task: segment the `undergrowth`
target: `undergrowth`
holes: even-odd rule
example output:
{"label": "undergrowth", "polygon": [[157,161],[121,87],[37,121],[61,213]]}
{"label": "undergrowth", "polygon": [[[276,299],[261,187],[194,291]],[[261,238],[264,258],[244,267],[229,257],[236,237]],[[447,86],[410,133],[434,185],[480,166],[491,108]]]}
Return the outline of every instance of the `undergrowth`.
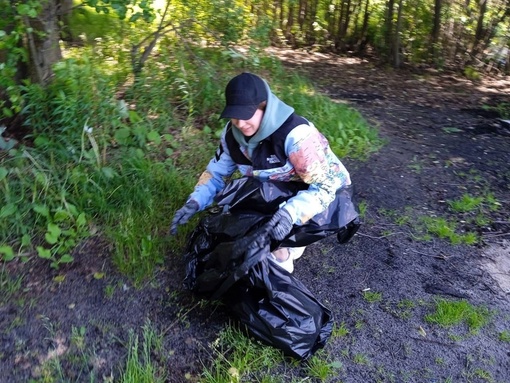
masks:
{"label": "undergrowth", "polygon": [[192,224],[182,227],[177,237],[168,236],[167,231],[173,214],[183,203],[214,152],[224,122],[217,119],[222,108],[224,86],[232,76],[242,71],[256,72],[267,79],[274,91],[312,121],[330,140],[334,151],[341,157],[365,158],[381,145],[377,135],[357,112],[317,94],[306,80],[286,72],[277,60],[254,51],[225,60],[225,51],[220,49],[184,49],[170,39],[165,40],[158,61],[149,61],[140,75],[133,80],[126,62],[119,59],[117,67],[110,64],[112,52],[105,37],[92,47],[67,51],[67,57],[55,69],[55,80],[46,89],[34,84],[25,84],[25,124],[30,133],[22,144],[0,154],[0,188],[2,195],[0,214],[0,257],[5,261],[28,261],[35,257],[46,259],[51,267],[56,268],[73,261],[73,249],[92,235],[103,236],[110,242],[114,261],[118,268],[136,282],[149,278],[169,253],[180,253]]}

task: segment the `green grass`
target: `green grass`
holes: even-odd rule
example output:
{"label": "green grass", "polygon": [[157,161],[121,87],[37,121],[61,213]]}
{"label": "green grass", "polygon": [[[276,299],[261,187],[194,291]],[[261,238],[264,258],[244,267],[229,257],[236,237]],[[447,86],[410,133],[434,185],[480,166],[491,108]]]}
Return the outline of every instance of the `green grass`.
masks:
{"label": "green grass", "polygon": [[3,263],[0,272],[0,293],[1,297],[0,299],[0,303],[6,303],[10,301],[12,296],[21,290],[22,284],[24,277],[23,275],[15,276],[11,275]]}
{"label": "green grass", "polygon": [[498,337],[500,341],[505,342],[510,342],[510,331],[505,330],[500,332]]}
{"label": "green grass", "polygon": [[330,361],[326,353],[322,350],[312,356],[306,363],[306,373],[308,377],[314,378],[321,382],[325,382],[330,381],[333,377],[337,377],[339,373],[343,367],[342,363],[338,361]]}
{"label": "green grass", "polygon": [[350,332],[345,323],[346,322],[342,322],[339,326],[337,323],[334,324],[331,336],[333,337],[331,338],[342,338],[347,336]]}
{"label": "green grass", "polygon": [[[414,212],[411,207],[407,207],[402,211],[382,208],[378,209],[378,213],[388,218],[396,224],[400,226],[409,226],[415,239],[428,241],[435,237],[446,240],[453,244],[474,245],[480,243],[481,238],[478,233],[479,229],[484,229],[492,223],[491,213],[501,208],[501,203],[496,199],[492,193],[485,191],[479,195],[463,194],[460,198],[447,201],[448,210],[441,216],[437,213],[432,214],[427,216]],[[385,235],[391,234],[391,231],[386,231]]]}
{"label": "green grass", "polygon": [[[473,245],[479,242],[479,236],[474,232],[458,233],[457,224],[454,220],[440,217],[434,217],[422,216],[419,220],[423,228],[418,230],[423,230],[426,234],[431,234],[439,238],[447,240],[453,244],[460,244]],[[424,239],[428,238],[426,235]]]}
{"label": "green grass", "polygon": [[478,333],[480,329],[486,325],[491,321],[493,314],[488,308],[481,306],[474,306],[465,300],[454,300],[438,299],[435,303],[435,312],[424,317],[427,322],[437,324],[443,327],[449,327],[462,324],[466,325],[470,333],[474,334]]}
{"label": "green grass", "polygon": [[382,299],[382,293],[374,291],[366,290],[368,291],[363,291],[363,298],[369,303],[373,303],[380,302]]}
{"label": "green grass", "polygon": [[[268,68],[250,67],[250,62],[235,59],[225,65],[221,50],[184,50],[172,47],[174,54],[148,63],[144,71],[126,91],[122,100],[111,100],[119,84],[126,80],[129,73],[129,64],[119,60],[116,66],[102,65],[115,52],[105,50],[106,42],[99,41],[95,48],[100,54],[87,48],[69,52],[68,58],[57,65],[53,83],[46,90],[36,85],[26,86],[27,127],[32,130],[32,146],[22,146],[0,154],[0,257],[5,260],[28,260],[34,256],[45,258],[54,269],[73,261],[73,249],[92,235],[103,235],[110,243],[115,263],[121,271],[137,282],[149,278],[168,253],[182,251],[186,237],[196,220],[181,228],[177,237],[168,237],[167,232],[172,215],[182,204],[215,151],[218,135],[224,122],[217,119],[223,104],[223,89],[230,76],[242,69],[262,71],[276,92],[288,98],[295,108],[311,120],[318,119],[319,129],[330,139],[333,149],[341,156],[364,158],[381,146],[377,134],[357,112],[316,93],[308,81],[286,73],[276,60],[261,60]],[[197,63],[190,59],[194,56],[202,58]]]}
{"label": "green grass", "polygon": [[403,299],[397,302],[389,302],[384,304],[384,309],[391,314],[396,317],[402,319],[410,319],[417,304],[417,303],[412,300],[408,299]]}
{"label": "green grass", "polygon": [[448,201],[449,205],[454,212],[464,213],[473,211],[479,208],[483,201],[483,197],[478,197],[472,196],[468,194],[464,194],[460,199]]}
{"label": "green grass", "polygon": [[272,375],[271,371],[279,364],[283,362],[283,354],[278,350],[272,347],[263,345],[253,339],[249,338],[239,329],[230,325],[221,331],[217,338],[212,345],[211,366],[205,366],[200,382],[205,383],[226,383],[244,381],[257,381],[263,377]]}
{"label": "green grass", "polygon": [[122,373],[120,383],[162,383],[166,381],[165,373],[161,372],[156,363],[152,359],[153,352],[161,351],[162,338],[152,326],[147,322],[143,327],[143,340],[141,346],[139,342],[139,337],[131,331],[128,344],[128,354],[125,366]]}

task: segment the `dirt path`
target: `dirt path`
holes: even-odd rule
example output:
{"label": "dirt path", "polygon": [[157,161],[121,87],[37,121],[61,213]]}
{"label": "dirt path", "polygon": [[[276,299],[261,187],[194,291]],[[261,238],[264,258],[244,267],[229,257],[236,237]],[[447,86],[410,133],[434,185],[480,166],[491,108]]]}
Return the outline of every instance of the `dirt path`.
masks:
{"label": "dirt path", "polygon": [[[364,223],[358,235],[347,245],[339,246],[333,239],[309,246],[303,257],[296,262],[296,276],[325,304],[332,309],[337,323],[345,325],[350,333],[327,343],[326,352],[339,368],[331,381],[349,383],[386,382],[510,382],[510,342],[500,340],[501,334],[510,335],[510,224],[510,136],[491,119],[480,116],[482,106],[510,98],[510,81],[474,84],[451,75],[396,73],[356,60],[287,52],[288,66],[308,73],[324,93],[341,102],[348,102],[379,128],[387,144],[366,162],[345,160],[356,186],[357,199],[366,207]],[[164,355],[155,355],[156,362],[171,372],[168,382],[194,381],[211,355],[209,344],[230,319],[220,307],[204,305],[182,289],[183,263],[178,256],[169,256],[168,264],[141,289],[134,288],[110,264],[107,246],[96,238],[83,245],[61,283],[54,282],[55,275],[43,272],[35,266],[21,271],[24,289],[2,299],[0,309],[0,382],[50,381],[46,376],[57,376],[55,365],[73,382],[118,380],[126,353],[126,343],[132,330],[140,335],[141,328],[149,323],[164,334]],[[414,225],[422,216],[455,218],[460,228],[472,229],[461,218],[450,213],[446,201],[458,198],[466,193],[487,195],[490,191],[502,207],[490,215],[494,222],[477,231],[483,238],[483,246],[452,245],[440,239],[419,240]],[[434,313],[434,301],[439,298],[468,300],[472,305],[490,308],[492,320],[476,334],[470,334],[466,324],[444,328],[426,321],[425,316]],[[285,382],[308,381],[303,367],[288,364],[280,368]],[[368,301],[366,291],[373,293],[373,302]]]}
{"label": "dirt path", "polygon": [[[510,134],[488,115],[482,107],[510,101],[510,83],[496,80],[475,84],[452,75],[433,76],[429,74],[395,73],[352,59],[334,59],[326,56],[306,54],[302,57],[289,56],[289,66],[310,73],[326,94],[341,102],[348,102],[379,128],[388,144],[365,163],[347,161],[360,200],[368,205],[365,223],[356,239],[340,250],[333,242],[325,244],[327,259],[323,266],[324,247],[318,246],[296,267],[298,275],[335,309],[337,320],[344,321],[352,331],[350,340],[337,346],[337,354],[347,354],[351,358],[341,358],[347,370],[338,379],[343,382],[510,382],[510,344],[498,340],[498,335],[510,329],[510,223]],[[482,194],[489,189],[503,205],[498,211],[491,213],[494,223],[478,230],[483,239],[483,246],[453,246],[442,240],[419,241],[411,228],[420,216],[449,217],[462,227],[462,217],[450,215],[446,201],[458,198],[464,194]],[[493,321],[477,335],[469,335],[465,327],[442,328],[424,321],[425,316],[433,311],[431,304],[437,298],[455,299],[462,298],[475,305],[485,305],[494,311]],[[366,290],[381,293],[381,301],[368,305],[361,294]],[[352,361],[356,355],[365,355],[367,362],[360,364]],[[407,303],[414,308],[405,309]]]}

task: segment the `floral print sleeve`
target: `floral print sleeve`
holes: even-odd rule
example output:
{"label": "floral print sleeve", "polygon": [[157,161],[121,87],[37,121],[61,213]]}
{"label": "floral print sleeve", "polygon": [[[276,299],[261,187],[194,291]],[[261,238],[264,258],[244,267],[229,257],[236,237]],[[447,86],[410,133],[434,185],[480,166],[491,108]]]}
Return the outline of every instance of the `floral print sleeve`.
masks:
{"label": "floral print sleeve", "polygon": [[224,131],[218,148],[214,156],[210,161],[206,169],[200,177],[194,189],[193,193],[191,193],[188,199],[194,199],[198,204],[201,211],[210,205],[211,205],[216,194],[225,187],[225,179],[233,174],[237,167],[229,153],[224,139],[225,131]]}
{"label": "floral print sleeve", "polygon": [[285,149],[290,162],[293,166],[298,177],[304,182],[309,184],[309,188],[300,192],[286,203],[285,208],[291,215],[295,224],[302,225],[315,215],[324,211],[334,199],[337,189],[351,184],[350,175],[342,163],[331,150],[326,139],[311,123],[310,125],[301,125],[293,129],[289,134],[285,143]]}

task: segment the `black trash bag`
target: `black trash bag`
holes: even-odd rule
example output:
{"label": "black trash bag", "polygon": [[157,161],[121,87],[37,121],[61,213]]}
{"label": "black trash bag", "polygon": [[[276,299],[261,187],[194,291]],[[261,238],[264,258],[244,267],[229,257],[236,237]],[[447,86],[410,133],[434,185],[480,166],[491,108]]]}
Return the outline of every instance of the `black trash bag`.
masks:
{"label": "black trash bag", "polygon": [[221,191],[216,196],[214,200],[218,206],[227,206],[229,210],[236,211],[256,211],[267,214],[273,214],[278,210],[279,205],[298,193],[301,190],[307,189],[308,185],[301,182],[268,181],[264,182],[254,177],[245,177],[233,180]]}
{"label": "black trash bag", "polygon": [[184,284],[187,289],[211,298],[221,284],[236,271],[239,266],[244,263],[246,250],[249,244],[248,240],[242,241],[242,238],[247,238],[248,232],[256,230],[268,221],[271,216],[253,211],[232,213],[233,212],[211,211],[199,223],[188,239],[188,248],[185,255],[186,273]]}
{"label": "black trash bag", "polygon": [[347,188],[339,191],[335,200],[327,211],[314,217],[306,225],[294,227],[289,236],[280,243],[270,241],[265,224],[269,221],[281,204],[303,189],[303,184],[280,182],[262,182],[254,178],[241,178],[230,183],[216,198],[216,206],[210,209],[189,237],[186,255],[186,275],[184,284],[187,288],[208,298],[224,300],[240,320],[254,336],[266,343],[282,349],[287,355],[300,359],[306,359],[316,350],[324,345],[331,333],[333,322],[330,310],[319,303],[302,283],[292,275],[269,260],[270,251],[279,246],[304,246],[333,234],[348,240],[358,229],[357,212],[351,199],[353,189]]}
{"label": "black trash bag", "polygon": [[[243,253],[233,253],[232,246],[237,239],[245,237],[250,232],[264,225],[278,209],[279,205],[293,196],[305,187],[303,183],[293,183],[278,181],[263,182],[253,177],[244,177],[231,182],[217,196],[215,200],[217,205],[210,209],[189,237],[185,256],[186,268],[185,286],[192,291],[210,296],[216,289],[242,262]],[[282,242],[271,241],[270,250],[280,247],[296,247],[305,246],[336,233],[340,243],[345,243],[352,237],[359,227],[358,212],[352,200],[352,187],[339,189],[335,199],[325,212],[318,214],[302,226],[294,225],[289,235]]]}
{"label": "black trash bag", "polygon": [[[352,185],[337,190],[335,199],[325,211],[314,216],[305,224],[300,226],[294,225],[292,230],[284,240],[279,243],[271,243],[271,250],[278,246],[285,247],[300,247],[305,246],[332,235],[336,234],[339,243],[347,243],[357,231],[360,225],[358,210],[352,199],[353,195],[353,189]],[[215,200],[217,207],[234,212],[239,211],[255,211],[273,216],[281,204],[309,186],[301,182],[261,181],[253,177],[244,177],[232,181],[216,196]]]}
{"label": "black trash bag", "polygon": [[268,236],[259,232],[250,238],[250,245],[245,247],[246,241],[239,245],[245,249],[245,262],[241,265],[227,278],[213,296],[217,297],[222,296],[228,307],[245,327],[251,335],[267,344],[280,349],[287,355],[302,360],[307,359],[317,350],[324,347],[331,334],[333,326],[333,318],[330,310],[320,303],[304,285],[291,274],[268,259],[270,250]]}

